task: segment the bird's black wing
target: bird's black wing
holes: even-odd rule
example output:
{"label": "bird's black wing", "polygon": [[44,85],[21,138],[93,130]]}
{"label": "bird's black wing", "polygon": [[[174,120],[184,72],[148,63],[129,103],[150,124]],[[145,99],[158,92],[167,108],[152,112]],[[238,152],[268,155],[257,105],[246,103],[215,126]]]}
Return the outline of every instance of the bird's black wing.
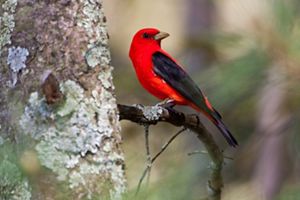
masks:
{"label": "bird's black wing", "polygon": [[168,84],[173,88],[182,96],[194,104],[198,107],[206,111],[207,107],[204,107],[205,103],[204,95],[196,84],[184,70],[176,63],[166,55],[161,52],[155,52],[152,56],[152,61],[154,66],[154,70],[155,74],[161,78]]}
{"label": "bird's black wing", "polygon": [[207,106],[204,95],[196,84],[182,68],[175,62],[166,55],[161,52],[155,52],[152,57],[152,61],[154,66],[154,70],[155,74],[161,78],[181,95],[199,108],[211,115],[213,122],[218,128],[224,136],[227,141],[230,145],[234,147],[238,145],[236,139],[234,138],[221,119],[221,115],[213,108],[211,109]]}

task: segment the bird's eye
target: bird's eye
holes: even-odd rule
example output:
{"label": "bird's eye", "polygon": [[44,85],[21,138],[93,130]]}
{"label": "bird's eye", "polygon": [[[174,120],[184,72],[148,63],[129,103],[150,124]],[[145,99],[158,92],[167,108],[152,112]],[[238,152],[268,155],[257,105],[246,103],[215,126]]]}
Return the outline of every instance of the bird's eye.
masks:
{"label": "bird's eye", "polygon": [[146,39],[150,38],[150,35],[148,33],[144,33],[143,36],[143,38],[147,38]]}

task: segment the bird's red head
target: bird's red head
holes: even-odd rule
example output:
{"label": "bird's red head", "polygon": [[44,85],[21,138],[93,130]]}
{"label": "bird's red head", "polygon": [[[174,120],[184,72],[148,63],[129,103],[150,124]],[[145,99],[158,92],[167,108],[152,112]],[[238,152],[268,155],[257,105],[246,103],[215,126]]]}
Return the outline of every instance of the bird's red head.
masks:
{"label": "bird's red head", "polygon": [[129,54],[132,59],[133,54],[134,54],[139,51],[143,51],[148,50],[161,48],[160,47],[161,40],[169,36],[169,34],[164,32],[159,31],[158,29],[152,28],[146,28],[139,30],[134,36],[132,41]]}

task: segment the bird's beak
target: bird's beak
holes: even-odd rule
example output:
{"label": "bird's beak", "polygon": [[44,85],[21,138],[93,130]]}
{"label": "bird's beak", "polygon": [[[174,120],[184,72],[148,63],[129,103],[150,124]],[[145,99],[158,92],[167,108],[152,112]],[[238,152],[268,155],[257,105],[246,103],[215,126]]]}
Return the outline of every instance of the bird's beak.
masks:
{"label": "bird's beak", "polygon": [[154,37],[155,40],[159,41],[169,36],[169,34],[165,32],[161,32],[157,33]]}

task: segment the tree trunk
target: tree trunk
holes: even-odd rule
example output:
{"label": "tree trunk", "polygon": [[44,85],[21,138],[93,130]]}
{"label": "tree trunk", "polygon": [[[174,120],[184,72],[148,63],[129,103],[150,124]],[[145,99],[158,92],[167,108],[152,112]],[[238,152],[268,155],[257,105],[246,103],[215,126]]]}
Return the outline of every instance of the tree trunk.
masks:
{"label": "tree trunk", "polygon": [[106,24],[106,19],[104,15],[101,0],[79,1],[62,0],[52,1],[5,0],[0,2],[0,126],[0,199],[102,199],[106,198],[119,199],[126,188],[126,180],[124,174],[124,157],[120,146],[121,140],[116,103],[113,93],[113,87]]}

